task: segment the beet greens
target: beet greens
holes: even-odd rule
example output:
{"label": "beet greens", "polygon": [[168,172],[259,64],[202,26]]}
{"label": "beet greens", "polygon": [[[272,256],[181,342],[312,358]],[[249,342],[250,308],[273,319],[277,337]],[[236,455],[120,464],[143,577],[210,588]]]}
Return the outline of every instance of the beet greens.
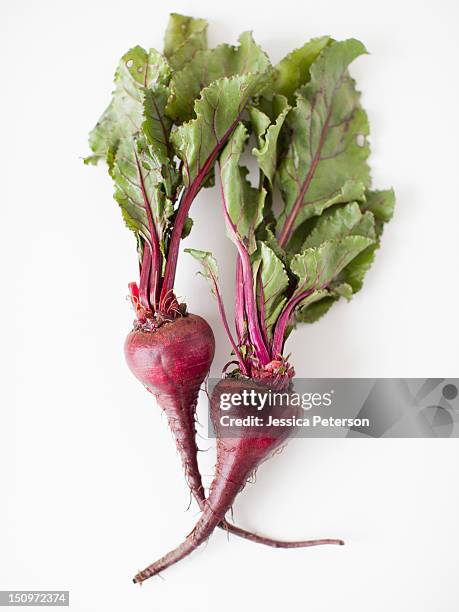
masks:
{"label": "beet greens", "polygon": [[[366,52],[362,43],[353,39],[339,42],[323,37],[312,41],[289,55],[275,68],[270,85],[248,109],[250,122],[240,122],[219,158],[218,170],[223,211],[229,236],[236,246],[237,260],[235,299],[235,338],[231,332],[219,293],[217,264],[211,253],[187,249],[200,262],[218,300],[224,325],[227,331],[237,366],[231,373],[255,379],[273,379],[282,385],[295,373],[285,354],[284,344],[296,323],[317,321],[341,297],[349,299],[361,289],[365,275],[372,264],[384,225],[393,216],[394,192],[371,190],[369,166],[368,118],[360,103],[360,95],[348,71],[349,63]],[[259,169],[259,183],[256,188],[248,181],[248,170],[240,165],[240,158],[251,136],[256,140],[252,152]],[[280,208],[274,200],[278,191],[283,199]]]}
{"label": "beet greens", "polygon": [[164,320],[174,319],[185,312],[185,305],[179,303],[174,293],[174,283],[180,242],[191,230],[190,207],[201,188],[211,184],[215,159],[232,134],[249,102],[264,87],[271,66],[266,55],[255,43],[250,33],[241,34],[239,46],[222,45],[215,50],[207,49],[206,22],[172,14],[166,35],[164,56],[153,49],[147,51],[138,46],[131,49],[122,57],[115,74],[115,87],[112,100],[89,137],[93,155],[85,159],[87,164],[105,160],[115,185],[115,198],[120,206],[126,224],[136,235],[140,269],[140,286],[131,285],[131,294],[138,321],[145,327],[156,328]]}

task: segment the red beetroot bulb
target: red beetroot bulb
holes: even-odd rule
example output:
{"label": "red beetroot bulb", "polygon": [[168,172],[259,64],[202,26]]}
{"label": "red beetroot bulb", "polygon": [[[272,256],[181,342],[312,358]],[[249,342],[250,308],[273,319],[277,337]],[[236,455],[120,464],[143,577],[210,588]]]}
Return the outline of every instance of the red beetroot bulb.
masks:
{"label": "red beetroot bulb", "polygon": [[164,323],[154,330],[146,330],[140,327],[130,332],[126,339],[124,350],[127,363],[134,376],[155,396],[159,405],[165,412],[181,458],[189,486],[196,498],[204,500],[205,496],[197,463],[197,448],[195,438],[195,411],[200,387],[208,373],[214,356],[215,342],[212,330],[204,319],[196,315],[189,314]]}

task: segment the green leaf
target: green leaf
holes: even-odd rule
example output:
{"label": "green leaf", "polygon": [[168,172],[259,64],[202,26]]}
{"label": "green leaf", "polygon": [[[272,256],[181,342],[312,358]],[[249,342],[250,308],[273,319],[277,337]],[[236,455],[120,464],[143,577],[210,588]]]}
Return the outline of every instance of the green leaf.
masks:
{"label": "green leaf", "polygon": [[306,297],[298,304],[297,309],[305,309],[312,305],[312,304],[316,303],[326,297],[332,295],[329,291],[322,289],[318,289],[320,290],[315,291]]}
{"label": "green leaf", "polygon": [[194,57],[197,52],[207,48],[207,22],[202,19],[193,18],[175,13],[171,13],[165,35],[164,54],[168,60],[171,67],[175,70],[179,70]]}
{"label": "green leaf", "polygon": [[255,231],[263,218],[263,209],[266,193],[265,189],[259,190],[251,186],[247,178],[248,172],[247,168],[239,166],[239,161],[248,137],[248,132],[244,125],[240,123],[222,152],[220,160],[221,178],[227,211],[239,238],[244,241],[250,253],[256,250]]}
{"label": "green leaf", "polygon": [[[89,141],[91,149],[94,153],[89,163],[94,163],[100,159],[107,159],[110,149],[116,148],[118,141],[124,137],[130,137],[139,132],[144,121],[145,91],[150,88],[155,88],[158,96],[163,98],[168,95],[166,88],[170,78],[170,69],[165,59],[154,49],[147,51],[138,46],[129,50],[121,59],[115,74],[115,88],[111,102],[90,134]],[[160,106],[165,106],[160,101]]]}
{"label": "green leaf", "polygon": [[[272,328],[286,302],[285,292],[289,283],[288,275],[282,262],[271,249],[262,242],[259,242],[257,251],[252,257],[252,266],[254,273],[254,279],[259,307],[263,303],[265,318],[265,325],[269,340],[272,336]],[[262,291],[260,286],[261,281]]]}
{"label": "green leaf", "polygon": [[343,186],[338,192],[328,199],[322,202],[314,203],[308,205],[308,211],[304,216],[307,218],[301,223],[297,227],[288,243],[288,248],[289,252],[294,253],[301,251],[304,242],[316,224],[321,215],[325,214],[328,209],[338,204],[356,201],[363,202],[365,199],[365,184],[349,180]]}
{"label": "green leaf", "polygon": [[325,315],[338,300],[342,297],[349,301],[353,295],[352,288],[345,283],[341,283],[327,291],[326,290],[316,291],[301,302],[295,313],[295,324],[302,323],[311,323],[315,322]]}
{"label": "green leaf", "polygon": [[166,253],[167,232],[173,212],[172,204],[165,194],[163,185],[158,182],[158,176],[153,164],[148,150],[139,148],[137,142],[124,137],[120,142],[110,168],[111,175],[115,182],[115,198],[122,210],[123,217],[128,228],[139,234],[147,241],[151,241],[151,236],[147,210],[151,213],[152,220],[155,226],[161,250]]}
{"label": "green leaf", "polygon": [[262,146],[264,139],[263,137],[267,129],[271,125],[271,120],[269,116],[263,112],[256,106],[250,106],[248,109],[251,123],[251,127],[256,137],[259,146]]}
{"label": "green leaf", "polygon": [[153,49],[146,51],[140,47],[134,47],[122,57],[115,75],[115,89],[111,103],[90,136],[90,145],[95,154],[91,160],[103,158],[107,161],[110,173],[115,183],[115,198],[122,210],[123,217],[129,229],[151,243],[152,233],[148,217],[149,213],[155,228],[160,248],[165,255],[167,246],[168,232],[173,214],[173,206],[170,199],[178,181],[173,159],[174,152],[169,139],[171,121],[164,113],[169,93],[167,85],[171,74],[170,68],[163,56]]}
{"label": "green leaf", "polygon": [[377,234],[381,236],[383,229],[383,225],[391,220],[394,212],[395,202],[395,196],[394,192],[391,188],[390,190],[382,190],[366,191],[366,200],[363,206],[364,209],[372,212],[376,219],[376,226]]}
{"label": "green leaf", "polygon": [[324,316],[336,302],[340,298],[329,295],[310,305],[305,305],[305,307],[299,309],[295,314],[295,323],[314,323]]}
{"label": "green leaf", "polygon": [[168,163],[173,157],[173,149],[170,140],[170,132],[172,123],[165,114],[165,107],[167,103],[168,95],[168,89],[162,85],[157,85],[152,88],[144,90],[144,122],[142,127],[148,142],[151,146],[151,153],[155,164],[159,171],[163,165]]}
{"label": "green leaf", "polygon": [[295,50],[290,53],[274,68],[273,83],[273,88],[274,92],[284,95],[290,103],[294,103],[294,92],[300,87],[309,81],[311,66],[321,52],[331,41],[330,37],[325,36],[318,38],[312,39],[300,48]]}
{"label": "green leaf", "polygon": [[290,269],[298,278],[298,285],[293,295],[298,295],[304,291],[312,289],[316,290],[326,288],[357,255],[373,243],[372,239],[361,236],[347,236],[339,240],[330,240],[314,248],[309,248],[291,258]]}
{"label": "green leaf", "polygon": [[305,241],[304,248],[318,247],[321,243],[327,240],[340,239],[347,235],[352,236],[363,236],[373,241],[360,252],[335,276],[336,284],[332,283],[327,296],[310,308],[300,308],[295,317],[298,322],[313,322],[325,314],[340,297],[350,300],[353,294],[361,290],[365,276],[374,261],[376,251],[380,245],[379,239],[384,221],[390,220],[393,212],[395,198],[392,190],[378,192],[367,192],[365,202],[358,204],[352,203],[334,210],[328,210],[318,219],[313,229]]}
{"label": "green leaf", "polygon": [[376,231],[376,227],[375,218],[372,212],[366,211],[362,216],[360,220],[353,228],[350,235],[355,235],[364,236],[373,240],[375,240],[377,235]]}
{"label": "green leaf", "polygon": [[192,229],[193,225],[193,219],[189,217],[187,217],[184,224],[181,236],[181,240],[187,237],[190,233]]}
{"label": "green leaf", "polygon": [[[340,235],[335,232],[337,219],[344,219],[343,226],[347,223],[352,232],[366,216],[357,211],[354,203],[340,210],[342,214],[335,217],[333,223],[325,223],[324,227],[319,228],[315,238],[324,233],[327,227],[338,236],[334,239],[329,240],[316,247],[308,248],[302,253],[293,257],[290,264],[292,270],[298,278],[299,282],[294,294],[297,295],[309,289],[315,290],[297,306],[294,316],[295,323],[311,323],[316,321],[326,314],[335,303],[342,297],[349,301],[356,290],[356,281],[360,268],[356,263],[364,254],[375,248],[374,238],[358,235]],[[334,216],[330,214],[329,219]],[[310,242],[315,243],[315,239]]]}
{"label": "green leaf", "polygon": [[270,67],[270,63],[266,54],[256,45],[250,32],[244,32],[239,38],[239,46],[233,46],[224,44],[210,50],[198,51],[190,62],[181,70],[175,73],[171,80],[171,96],[167,108],[168,114],[179,123],[193,118],[195,109],[195,101],[199,96],[202,89],[207,87],[212,83],[225,77],[232,77],[237,75],[256,74],[266,73]]}
{"label": "green leaf", "polygon": [[313,229],[306,239],[303,245],[303,249],[320,246],[324,242],[330,240],[338,240],[349,235],[356,235],[365,236],[372,239],[375,239],[375,226],[373,214],[368,211],[363,215],[357,202],[353,202],[344,206],[326,211],[317,221]]}
{"label": "green leaf", "polygon": [[185,252],[193,256],[200,264],[202,268],[200,274],[206,278],[209,282],[211,287],[211,291],[214,296],[217,296],[218,278],[219,275],[217,262],[211,252],[202,251],[190,248],[186,248]]}
{"label": "green leaf", "polygon": [[[363,251],[344,268],[340,276],[340,278],[351,286],[354,293],[360,291],[363,285],[364,278],[374,261],[376,252],[380,245],[380,239],[383,229],[385,223],[391,220],[393,214],[395,203],[395,196],[393,190],[386,190],[382,191],[366,191],[366,200],[361,206],[365,212],[360,223],[355,228],[353,233],[360,232],[362,236],[366,230],[368,236],[372,226],[374,234],[375,242]],[[366,224],[364,220],[368,220]]]}
{"label": "green leaf", "polygon": [[355,293],[362,289],[364,277],[374,262],[376,250],[379,248],[379,240],[376,243],[368,247],[350,262],[349,266],[346,266],[340,276],[342,280],[352,287],[352,291]]}
{"label": "green leaf", "polygon": [[276,237],[273,232],[271,227],[264,222],[257,229],[257,240],[262,242],[269,247],[284,264],[287,262],[289,254],[285,252],[285,250],[280,247]]}
{"label": "green leaf", "polygon": [[271,124],[270,119],[263,113],[259,110],[253,107],[249,109],[251,121],[258,139],[258,148],[254,148],[252,152],[257,159],[260,168],[271,184],[272,184],[277,165],[277,145],[280,132],[290,108],[285,97],[281,96],[276,96],[277,100],[277,105],[279,112],[274,123]]}
{"label": "green leaf", "polygon": [[298,91],[296,104],[287,117],[286,124],[289,137],[287,152],[280,166],[279,184],[285,205],[278,222],[278,231],[281,233],[290,214],[292,221],[289,236],[306,220],[315,215],[321,214],[323,210],[334,203],[360,199],[353,194],[343,195],[345,191],[360,191],[370,183],[369,171],[366,161],[369,154],[369,148],[366,138],[369,131],[367,117],[359,105],[359,94],[346,69],[352,60],[366,52],[364,46],[358,41],[351,39],[346,41],[333,43],[326,47],[310,68],[310,82]]}
{"label": "green leaf", "polygon": [[[306,297],[298,304],[294,311],[294,315],[287,326],[284,340],[286,340],[289,335],[299,322],[306,322],[307,317],[307,313],[311,313],[312,318],[316,317],[315,320],[324,314],[338,298],[331,297],[331,293],[326,290],[317,290]],[[329,307],[327,304],[329,301]]]}
{"label": "green leaf", "polygon": [[313,229],[306,239],[303,245],[304,249],[320,246],[324,242],[328,240],[338,239],[350,234],[353,227],[360,221],[362,214],[357,203],[353,202],[343,207],[330,211],[332,212],[327,211],[318,219]]}
{"label": "green leaf", "polygon": [[[353,294],[353,288],[349,284],[345,283],[340,283],[335,286],[332,285],[330,288],[329,295],[333,295],[339,297],[343,297],[348,301],[352,298]],[[359,257],[358,255],[353,261]]]}
{"label": "green leaf", "polygon": [[178,127],[172,134],[171,138],[178,156],[183,162],[183,178],[185,185],[190,185],[202,172],[210,170],[212,162],[231,134],[236,127],[247,104],[252,97],[257,94],[262,83],[260,75],[247,74],[218,80],[201,92],[201,97],[195,104],[195,110],[196,118]]}

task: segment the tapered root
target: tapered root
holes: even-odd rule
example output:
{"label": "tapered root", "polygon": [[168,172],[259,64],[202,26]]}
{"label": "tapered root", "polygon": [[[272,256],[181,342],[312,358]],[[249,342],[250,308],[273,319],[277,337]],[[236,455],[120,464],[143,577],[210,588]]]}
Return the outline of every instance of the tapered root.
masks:
{"label": "tapered root", "polygon": [[[138,573],[133,580],[134,583],[142,584],[146,580],[158,574],[187,556],[201,544],[204,538],[195,539],[191,533],[189,538],[178,547],[157,561]],[[276,548],[300,548],[324,545],[345,545],[344,541],[339,539],[322,539],[299,541],[281,541],[256,535],[233,526],[233,533],[252,541]],[[226,527],[226,521],[222,521],[219,526]]]}
{"label": "tapered root", "polygon": [[228,532],[253,542],[275,548],[282,548],[286,549],[301,548],[324,545],[345,545],[344,541],[340,539],[332,539],[330,538],[322,539],[291,541],[286,541],[270,538],[252,533],[227,522],[226,519],[219,524],[219,527],[227,530]]}

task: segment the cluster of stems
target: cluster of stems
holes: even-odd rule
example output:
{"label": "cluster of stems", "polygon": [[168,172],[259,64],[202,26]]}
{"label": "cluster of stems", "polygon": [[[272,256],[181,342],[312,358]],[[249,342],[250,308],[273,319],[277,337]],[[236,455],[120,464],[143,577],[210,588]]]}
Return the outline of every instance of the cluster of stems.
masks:
{"label": "cluster of stems", "polygon": [[[182,189],[181,193],[172,197],[172,205],[178,204],[174,217],[173,226],[167,245],[167,250],[164,263],[159,242],[158,231],[151,212],[151,204],[144,183],[144,179],[141,165],[136,155],[136,161],[137,171],[142,194],[143,203],[148,221],[148,239],[144,241],[143,253],[140,262],[140,279],[138,287],[135,282],[130,284],[131,300],[135,309],[138,321],[144,323],[149,320],[153,319],[160,324],[164,319],[168,320],[173,319],[183,314],[183,307],[178,302],[174,292],[174,285],[180,244],[185,224],[192,204],[201,188],[219,153],[230,137],[237,123],[235,122],[219,142],[200,169],[193,181],[187,180],[187,186]],[[181,164],[179,170],[187,172],[187,167]]]}
{"label": "cluster of stems", "polygon": [[[257,299],[257,289],[254,285],[252,264],[248,248],[240,237],[228,211],[220,169],[220,193],[225,221],[230,237],[237,249],[235,288],[235,304],[234,308],[236,337],[235,339],[229,326],[222,298],[218,286],[217,279],[211,278],[222,321],[237,361],[238,370],[242,375],[252,378],[277,378],[281,381],[290,378],[294,375],[294,370],[283,355],[284,345],[287,327],[295,309],[302,301],[318,289],[324,289],[325,285],[318,287],[317,284],[304,290],[299,289],[286,302],[275,324],[272,339],[268,337],[265,321],[263,287],[260,279],[258,286],[258,294],[261,299]],[[305,189],[302,189],[279,234],[278,245],[284,249],[290,238],[295,221],[303,203]],[[305,184],[307,189],[309,182],[307,178]]]}

